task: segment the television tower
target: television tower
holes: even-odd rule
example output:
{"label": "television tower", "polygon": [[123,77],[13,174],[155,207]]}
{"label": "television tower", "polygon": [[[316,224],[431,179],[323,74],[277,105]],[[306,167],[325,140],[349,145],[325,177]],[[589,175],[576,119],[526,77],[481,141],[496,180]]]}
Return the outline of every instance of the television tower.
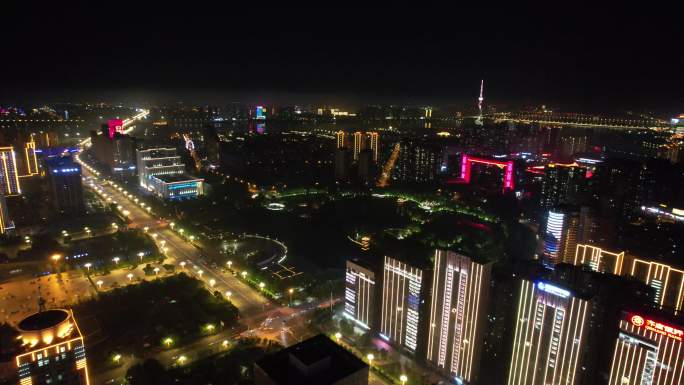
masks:
{"label": "television tower", "polygon": [[481,80],[480,94],[479,95],[478,100],[478,104],[479,114],[475,122],[478,125],[483,125],[482,108],[482,103],[484,99],[483,96],[483,86],[484,80]]}

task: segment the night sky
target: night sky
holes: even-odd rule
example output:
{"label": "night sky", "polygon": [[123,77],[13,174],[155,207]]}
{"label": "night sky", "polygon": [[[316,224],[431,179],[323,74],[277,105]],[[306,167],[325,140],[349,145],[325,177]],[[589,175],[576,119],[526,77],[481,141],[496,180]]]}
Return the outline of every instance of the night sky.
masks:
{"label": "night sky", "polygon": [[[112,27],[102,15],[63,10],[49,15],[16,16],[4,27],[3,50],[7,59],[0,60],[0,98],[1,102],[74,100],[175,101],[217,103],[233,101],[291,103],[330,102],[352,105],[364,103],[467,104],[476,100],[480,79],[485,78],[485,101],[507,108],[542,103],[568,110],[599,112],[652,110],[666,115],[684,111],[684,57],[682,20],[648,13],[642,9],[627,12],[622,9],[534,12],[525,10],[514,13],[463,10],[444,12],[433,8],[399,17],[378,18],[378,12],[334,12],[285,14],[260,14],[243,10],[211,16],[211,9],[204,9],[204,18],[179,19],[162,13],[149,22],[144,18]],[[60,16],[73,22],[62,23]]]}

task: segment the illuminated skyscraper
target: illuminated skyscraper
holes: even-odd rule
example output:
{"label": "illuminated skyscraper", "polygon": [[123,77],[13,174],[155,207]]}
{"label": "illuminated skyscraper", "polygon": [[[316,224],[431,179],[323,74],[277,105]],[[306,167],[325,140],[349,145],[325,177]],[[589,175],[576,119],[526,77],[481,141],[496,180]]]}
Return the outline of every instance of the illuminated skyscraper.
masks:
{"label": "illuminated skyscraper", "polygon": [[544,173],[540,204],[542,208],[552,208],[562,204],[581,204],[580,197],[586,186],[586,177],[587,169],[584,167],[580,167],[575,164],[552,164],[546,166]]}
{"label": "illuminated skyscraper", "polygon": [[10,219],[7,207],[7,203],[4,195],[0,194],[0,234],[4,234],[8,231],[14,228],[14,224]]}
{"label": "illuminated skyscraper", "polygon": [[347,260],[346,267],[345,301],[344,316],[352,320],[360,327],[367,330],[374,327],[377,310],[376,291],[376,282],[375,273],[372,268],[362,261],[358,260]]}
{"label": "illuminated skyscraper", "polygon": [[81,165],[73,162],[72,157],[55,157],[46,160],[47,170],[52,196],[53,204],[55,211],[61,214],[79,215],[85,212],[85,208],[81,175]]}
{"label": "illuminated skyscraper", "polygon": [[432,291],[430,302],[429,324],[426,357],[427,361],[444,371],[450,376],[469,384],[477,377],[481,352],[487,308],[491,269],[491,263],[485,264],[474,262],[468,257],[449,251],[436,250],[434,260]]}
{"label": "illuminated skyscraper", "polygon": [[544,242],[544,254],[543,263],[547,266],[551,267],[558,263],[573,263],[575,259],[576,248],[578,243],[582,243],[591,242],[594,225],[593,217],[586,206],[579,211],[568,209],[554,209],[549,211],[543,236]]}
{"label": "illuminated skyscraper", "polygon": [[147,188],[151,183],[151,178],[157,176],[182,175],[185,170],[185,166],[180,157],[176,152],[176,148],[152,148],[154,149],[138,150],[136,154],[137,162],[137,166],[139,182],[142,187]]}
{"label": "illuminated skyscraper", "polygon": [[19,182],[16,157],[13,146],[8,146],[6,147],[0,147],[0,193],[6,195],[16,195],[21,194],[21,190]]}
{"label": "illuminated skyscraper", "polygon": [[423,269],[413,266],[394,258],[385,255],[383,269],[382,306],[380,328],[380,337],[385,340],[405,349],[409,352],[414,353],[418,350],[421,331],[426,315],[421,314],[422,303],[425,295],[424,280],[426,273]]}
{"label": "illuminated skyscraper", "polygon": [[592,270],[604,273],[608,273],[618,275],[622,275],[623,266],[625,255],[624,251],[620,253],[615,253],[604,250],[602,248],[584,244],[578,244],[576,249],[575,258],[572,264],[589,266]]}
{"label": "illuminated skyscraper", "polygon": [[38,161],[36,153],[36,144],[31,134],[30,141],[26,142],[24,148],[24,154],[25,170],[23,170],[24,174],[30,176],[38,174]]}
{"label": "illuminated skyscraper", "polygon": [[684,303],[684,270],[679,269],[667,264],[635,258],[632,262],[631,268],[624,272],[638,279],[655,290],[655,301],[660,306],[678,311],[682,310]]}
{"label": "illuminated skyscraper", "polygon": [[371,151],[373,155],[373,161],[376,162],[378,161],[378,138],[379,136],[377,132],[367,132],[368,146],[368,147]]}
{"label": "illuminated skyscraper", "polygon": [[645,313],[623,312],[622,317],[619,322],[619,333],[616,341],[610,369],[609,385],[680,385],[684,379],[684,350],[682,346],[684,335],[684,327]]}
{"label": "illuminated skyscraper", "polygon": [[345,139],[346,133],[343,131],[341,130],[336,133],[336,148],[339,149],[344,148],[346,147],[346,143]]}
{"label": "illuminated skyscraper", "polygon": [[583,360],[587,343],[586,329],[591,312],[588,301],[577,297],[568,290],[547,282],[522,280],[515,323],[515,332],[508,381],[508,385],[573,385],[581,383]]}
{"label": "illuminated skyscraper", "polygon": [[357,160],[360,152],[364,149],[366,148],[364,141],[364,136],[362,132],[355,132],[353,135],[354,139],[353,158],[355,160]]}
{"label": "illuminated skyscraper", "polygon": [[83,338],[72,312],[67,310],[54,309],[33,314],[20,322],[18,326],[25,351],[15,357],[18,369],[20,385],[42,385],[53,384],[76,385],[89,385],[88,371]]}

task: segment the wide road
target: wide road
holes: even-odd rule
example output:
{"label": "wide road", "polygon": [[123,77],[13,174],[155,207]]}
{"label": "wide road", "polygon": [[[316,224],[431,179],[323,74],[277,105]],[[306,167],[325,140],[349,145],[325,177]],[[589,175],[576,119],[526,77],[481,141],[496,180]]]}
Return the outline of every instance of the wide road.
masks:
{"label": "wide road", "polygon": [[[168,227],[168,221],[162,218],[157,217],[140,201],[136,202],[131,193],[120,186],[114,187],[114,185],[102,179],[98,178],[89,167],[83,167],[83,174],[86,179],[86,186],[95,190],[105,199],[111,203],[115,203],[119,211],[130,220],[129,227],[142,228],[148,227],[148,232],[155,234],[155,239],[162,250],[166,248],[167,263],[174,264],[177,269],[184,269],[189,274],[203,281],[213,290],[219,291],[226,296],[230,292],[229,300],[240,310],[241,316],[250,319],[269,309],[271,303],[255,289],[249,286],[230,274],[226,274],[219,268],[210,266],[203,259],[199,250],[190,242]],[[185,262],[183,268],[181,262]]]}

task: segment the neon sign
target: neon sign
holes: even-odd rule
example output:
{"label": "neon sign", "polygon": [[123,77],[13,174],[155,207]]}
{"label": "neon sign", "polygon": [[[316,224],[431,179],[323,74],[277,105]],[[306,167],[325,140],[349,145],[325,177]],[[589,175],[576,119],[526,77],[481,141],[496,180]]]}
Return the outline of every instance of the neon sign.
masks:
{"label": "neon sign", "polygon": [[542,291],[564,298],[568,298],[571,294],[569,291],[550,284],[542,282],[538,282],[537,284],[537,288]]}
{"label": "neon sign", "polygon": [[468,156],[465,153],[462,157],[461,168],[461,179],[466,183],[470,183],[471,175],[471,165],[474,163],[496,166],[505,170],[504,172],[503,185],[504,190],[514,190],[514,181],[513,177],[514,165],[513,161],[503,161],[491,160]]}
{"label": "neon sign", "polygon": [[631,324],[637,327],[646,329],[646,330],[680,341],[684,338],[684,330],[649,319],[636,314],[631,316],[630,321]]}

